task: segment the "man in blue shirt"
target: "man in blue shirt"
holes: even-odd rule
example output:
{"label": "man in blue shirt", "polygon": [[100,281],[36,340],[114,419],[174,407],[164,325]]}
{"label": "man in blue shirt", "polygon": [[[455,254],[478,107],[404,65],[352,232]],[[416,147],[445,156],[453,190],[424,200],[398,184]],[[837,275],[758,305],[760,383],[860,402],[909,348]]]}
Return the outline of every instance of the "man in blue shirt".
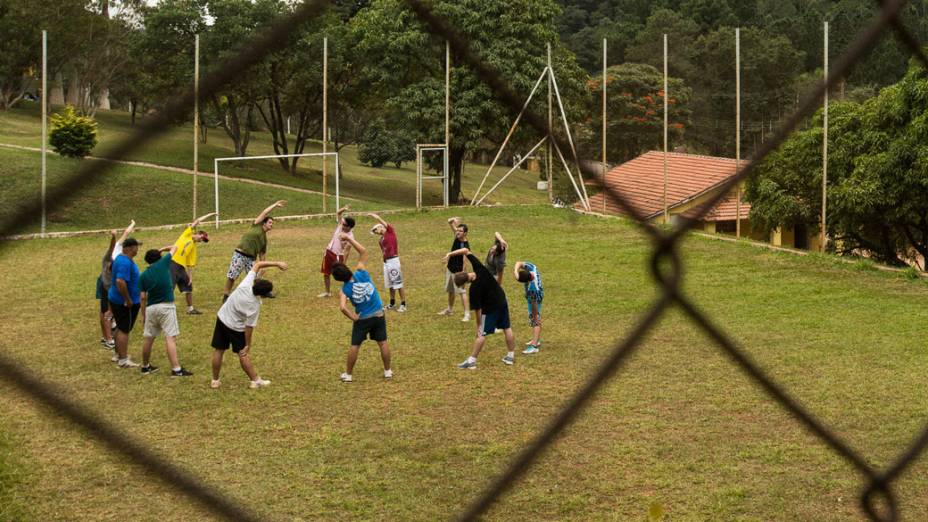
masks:
{"label": "man in blue shirt", "polygon": [[533,263],[527,261],[523,262],[517,262],[514,268],[514,274],[517,281],[524,284],[528,313],[529,324],[533,331],[532,339],[527,344],[522,353],[527,354],[534,354],[538,352],[541,345],[540,337],[542,324],[541,311],[544,294],[540,272]]}
{"label": "man in blue shirt", "polygon": [[[366,249],[349,234],[343,232],[339,239],[349,242],[361,256],[353,273],[344,263],[337,263],[332,266],[332,277],[343,284],[340,300],[340,311],[353,322],[351,345],[348,351],[346,372],[341,375],[341,382],[352,383],[352,373],[362,342],[368,337],[378,343],[384,367],[384,379],[391,379],[393,375],[390,364],[390,352],[387,342],[387,331],[382,302],[366,268],[367,256]],[[347,307],[349,299],[355,310]]]}
{"label": "man in blue shirt", "polygon": [[129,236],[122,244],[122,253],[112,262],[112,282],[107,295],[117,327],[115,338],[116,346],[116,353],[113,358],[120,368],[132,368],[140,366],[129,359],[128,352],[129,333],[132,329],[139,314],[140,304],[140,271],[133,259],[137,254],[141,243]]}

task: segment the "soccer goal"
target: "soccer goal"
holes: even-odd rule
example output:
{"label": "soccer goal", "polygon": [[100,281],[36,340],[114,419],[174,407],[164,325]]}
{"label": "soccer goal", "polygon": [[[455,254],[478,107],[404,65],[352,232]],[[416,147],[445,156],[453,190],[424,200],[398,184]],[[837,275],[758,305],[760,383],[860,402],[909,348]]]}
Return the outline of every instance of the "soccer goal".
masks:
{"label": "soccer goal", "polygon": [[[416,209],[422,208],[423,192],[423,182],[427,180],[442,180],[442,198],[444,207],[449,207],[449,160],[448,147],[443,144],[416,144],[416,173],[417,177],[416,186]],[[442,174],[437,176],[426,176],[424,160],[425,153],[429,153],[440,152],[442,155]]]}
{"label": "soccer goal", "polygon": [[[339,156],[337,152],[327,152],[323,153],[310,153],[275,155],[250,156],[238,157],[223,157],[214,159],[214,189],[215,211],[216,215],[215,220],[215,225],[218,230],[221,219],[220,216],[219,166],[221,162],[289,158],[322,157],[323,161],[327,161],[329,157],[334,158],[335,164],[335,208],[341,208],[340,203],[340,167]],[[319,194],[326,197],[325,190]]]}

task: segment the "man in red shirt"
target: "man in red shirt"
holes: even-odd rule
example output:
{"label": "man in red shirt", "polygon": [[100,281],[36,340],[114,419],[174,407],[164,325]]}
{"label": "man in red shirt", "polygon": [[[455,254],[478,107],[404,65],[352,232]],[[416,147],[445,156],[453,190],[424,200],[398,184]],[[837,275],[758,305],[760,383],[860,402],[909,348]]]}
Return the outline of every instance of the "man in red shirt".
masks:
{"label": "man in red shirt", "polygon": [[[379,242],[383,254],[384,278],[384,283],[390,294],[390,304],[384,308],[389,311],[395,309],[399,312],[406,312],[406,301],[403,277],[399,258],[397,238],[394,227],[376,214],[369,215],[379,222],[370,229],[372,234],[382,236]],[[401,302],[398,309],[395,304],[395,294],[398,289]]]}

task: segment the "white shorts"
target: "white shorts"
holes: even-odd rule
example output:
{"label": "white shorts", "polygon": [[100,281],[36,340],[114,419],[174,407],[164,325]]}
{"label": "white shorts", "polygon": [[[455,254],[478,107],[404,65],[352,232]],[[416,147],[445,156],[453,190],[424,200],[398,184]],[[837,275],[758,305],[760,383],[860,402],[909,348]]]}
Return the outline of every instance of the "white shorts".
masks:
{"label": "white shorts", "polygon": [[179,335],[179,328],[176,313],[175,303],[171,303],[159,303],[154,305],[146,306],[145,315],[145,321],[143,335],[146,337],[156,338],[163,332],[166,337],[175,337]]}
{"label": "white shorts", "polygon": [[455,285],[454,280],[454,274],[446,269],[445,288],[447,293],[463,294],[466,292],[466,288]]}
{"label": "white shorts", "polygon": [[394,257],[384,261],[383,269],[384,271],[384,284],[387,289],[402,289],[404,286],[402,271],[399,257]]}

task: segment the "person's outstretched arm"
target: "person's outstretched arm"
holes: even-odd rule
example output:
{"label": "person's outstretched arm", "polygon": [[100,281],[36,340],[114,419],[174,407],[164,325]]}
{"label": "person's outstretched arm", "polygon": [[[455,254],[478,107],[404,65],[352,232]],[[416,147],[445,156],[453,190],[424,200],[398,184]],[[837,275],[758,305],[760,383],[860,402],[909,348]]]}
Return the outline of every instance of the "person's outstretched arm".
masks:
{"label": "person's outstretched arm", "polygon": [[189,226],[191,228],[196,228],[197,226],[208,218],[216,214],[216,212],[212,212],[205,215],[199,217],[194,220]]}
{"label": "person's outstretched arm", "polygon": [[253,224],[260,224],[272,211],[285,205],[286,200],[279,200],[265,209],[257,216],[253,222]]}
{"label": "person's outstretched arm", "polygon": [[351,245],[359,254],[359,260],[357,264],[357,269],[362,270],[366,270],[366,265],[368,258],[367,252],[366,248],[362,245],[354,238],[350,235],[346,233],[342,233],[340,236],[341,239],[348,241]]}
{"label": "person's outstretched arm", "polygon": [[524,265],[524,262],[518,261],[520,262],[516,262],[513,268],[513,273],[516,280],[518,280],[520,268],[521,270]]}
{"label": "person's outstretched arm", "polygon": [[336,213],[337,222],[341,225],[343,214],[349,210],[350,210],[350,205],[346,205],[338,209]]}
{"label": "person's outstretched arm", "polygon": [[116,234],[117,234],[116,230],[110,230],[110,241],[108,249],[104,257],[111,260],[116,243]]}
{"label": "person's outstretched arm", "polygon": [[470,254],[470,250],[465,247],[447,253],[443,259],[446,264],[450,257],[459,256],[466,256]]}
{"label": "person's outstretched arm", "polygon": [[452,230],[452,231],[456,232],[461,219],[457,217],[453,217],[448,219],[448,223]]}
{"label": "person's outstretched arm", "polygon": [[371,213],[370,216],[371,217],[377,221],[386,228],[390,225],[377,214],[375,213]]}
{"label": "person's outstretched arm", "polygon": [[124,231],[117,242],[118,244],[122,244],[129,236],[134,230],[136,224],[134,220],[132,220],[128,226]]}
{"label": "person's outstretched arm", "polygon": [[257,273],[267,268],[275,267],[285,272],[288,268],[288,264],[286,262],[276,261],[266,261],[262,260],[255,263],[252,268],[252,271]]}
{"label": "person's outstretched arm", "polygon": [[502,245],[504,249],[504,250],[508,250],[508,244],[499,232],[495,232],[495,237]]}

